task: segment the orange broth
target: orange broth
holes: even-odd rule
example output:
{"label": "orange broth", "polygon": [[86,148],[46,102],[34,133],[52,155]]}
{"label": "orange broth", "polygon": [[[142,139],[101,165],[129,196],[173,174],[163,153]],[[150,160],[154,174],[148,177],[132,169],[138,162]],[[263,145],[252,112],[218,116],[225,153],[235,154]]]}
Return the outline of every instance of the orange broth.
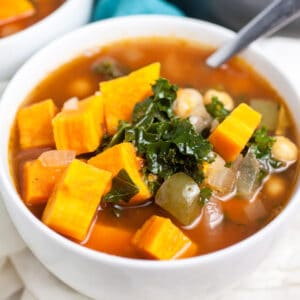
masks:
{"label": "orange broth", "polygon": [[[202,92],[211,88],[224,89],[232,96],[236,104],[240,102],[247,102],[252,98],[259,98],[268,99],[284,104],[283,100],[269,84],[241,59],[234,59],[220,69],[215,70],[205,66],[205,60],[213,50],[204,46],[181,40],[161,38],[144,38],[118,42],[107,46],[98,51],[88,52],[60,67],[44,79],[32,92],[22,106],[50,98],[54,100],[57,106],[61,108],[64,101],[75,96],[83,98],[97,91],[102,77],[92,71],[93,64],[102,57],[110,56],[131,71],[159,60],[162,66],[161,75],[181,87],[193,87]],[[297,165],[295,164],[286,171],[279,174],[289,188],[284,191],[284,195],[272,197],[262,188],[257,197],[263,204],[267,213],[261,218],[255,221],[233,221],[226,217],[221,224],[213,228],[208,228],[203,218],[190,228],[183,227],[167,213],[150,201],[138,208],[125,207],[122,211],[120,217],[116,217],[112,209],[99,209],[94,224],[91,228],[88,236],[82,245],[96,250],[116,255],[134,258],[140,258],[139,254],[131,245],[130,240],[137,229],[141,227],[148,217],[154,214],[168,217],[182,229],[184,233],[196,243],[198,247],[197,255],[208,253],[221,249],[238,242],[255,233],[273,219],[281,210],[290,198],[296,179]],[[19,150],[18,141],[18,134],[15,126],[12,133],[10,153],[11,157],[12,172],[19,192],[22,194],[22,166],[25,161],[37,158],[42,149]],[[98,230],[98,225],[105,224],[126,229],[127,234],[121,238]],[[32,206],[28,208],[40,219],[44,206]],[[296,141],[295,126],[291,124],[285,135]],[[244,218],[239,207],[232,205],[231,208],[239,220]],[[73,93],[77,88],[78,94]],[[75,81],[81,83],[73,85]]]}

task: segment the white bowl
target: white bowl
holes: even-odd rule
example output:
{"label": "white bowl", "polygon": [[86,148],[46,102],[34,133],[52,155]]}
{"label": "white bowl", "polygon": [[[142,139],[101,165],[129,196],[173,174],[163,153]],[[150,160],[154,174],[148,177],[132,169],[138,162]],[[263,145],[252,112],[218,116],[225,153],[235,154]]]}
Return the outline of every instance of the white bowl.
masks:
{"label": "white bowl", "polygon": [[[176,261],[152,261],[122,258],[90,250],[80,246],[59,235],[35,219],[25,206],[17,193],[9,172],[8,155],[8,144],[10,132],[18,107],[31,90],[52,70],[71,59],[85,50],[103,46],[116,40],[133,37],[156,36],[174,36],[216,46],[233,37],[233,33],[221,27],[203,22],[185,18],[161,16],[135,16],[108,20],[92,24],[67,35],[61,39],[54,42],[30,59],[19,71],[10,83],[3,97],[0,109],[0,127],[2,133],[0,137],[0,190],[11,218],[24,240],[33,252],[46,267],[63,281],[79,291],[96,299],[173,299],[207,299],[207,296],[220,291],[253,270],[271,250],[274,238],[281,232],[287,220],[291,218],[296,206],[299,205],[299,180],[292,198],[279,216],[256,234],[230,247],[207,255]],[[286,100],[293,114],[299,132],[300,120],[295,117],[300,115],[299,99],[286,77],[254,46],[245,51],[242,55],[251,65],[269,81]]]}
{"label": "white bowl", "polygon": [[68,0],[61,5],[58,9],[45,18],[29,27],[17,33],[0,39],[0,81],[2,80],[9,79],[13,74],[25,61],[29,56],[48,42],[59,36],[87,23],[90,17],[93,0]]}

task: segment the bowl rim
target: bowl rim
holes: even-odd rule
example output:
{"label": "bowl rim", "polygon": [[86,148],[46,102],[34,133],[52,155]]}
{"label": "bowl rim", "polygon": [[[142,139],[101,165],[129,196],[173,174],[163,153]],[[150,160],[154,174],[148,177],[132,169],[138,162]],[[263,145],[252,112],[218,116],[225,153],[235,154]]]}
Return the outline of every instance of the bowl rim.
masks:
{"label": "bowl rim", "polygon": [[72,1],[72,3],[75,1],[81,1],[79,0],[65,0],[59,7],[43,18],[39,20],[31,25],[15,33],[2,38],[0,38],[0,47],[13,40],[19,39],[22,34],[27,34],[31,30],[36,30],[42,26],[44,25],[42,24],[48,23],[50,18],[50,20],[54,18],[59,14],[63,13],[66,9],[68,9]]}
{"label": "bowl rim", "polygon": [[[184,259],[167,261],[157,261],[141,259],[121,257],[90,249],[80,245],[62,236],[46,226],[30,212],[23,202],[16,189],[11,176],[5,176],[5,166],[9,166],[9,162],[0,157],[0,191],[2,194],[7,193],[7,197],[3,196],[5,207],[8,196],[15,206],[23,214],[27,221],[32,223],[40,233],[67,250],[99,263],[114,265],[118,267],[123,267],[150,270],[163,269],[168,270],[184,268],[198,264],[206,264],[212,261],[223,260],[227,256],[231,256],[256,243],[263,239],[268,234],[282,223],[298,204],[298,197],[300,200],[299,175],[299,167],[296,185],[290,199],[278,216],[275,217],[272,221],[255,233],[244,239],[230,246],[210,253]],[[76,35],[83,32],[87,32],[92,28],[96,28],[105,24],[110,24],[119,23],[120,27],[123,23],[142,21],[146,19],[151,22],[155,22],[162,20],[173,22],[179,22],[195,24],[200,27],[203,26],[218,32],[227,39],[234,37],[234,32],[221,26],[204,21],[184,17],[157,15],[135,15],[108,19],[100,21],[84,26],[65,35],[55,40],[34,55],[31,59],[26,62],[16,74],[7,87],[3,95],[0,104],[0,120],[5,107],[5,103],[9,100],[7,96],[9,90],[13,89],[17,78],[25,71],[32,62],[49,48],[54,47],[66,38],[72,38],[76,39]],[[256,44],[252,44],[245,52],[263,59],[269,66],[275,70],[287,86],[289,91],[297,97],[294,101],[300,103],[299,98],[294,87],[281,70],[268,59]],[[185,39],[190,41],[190,38]]]}

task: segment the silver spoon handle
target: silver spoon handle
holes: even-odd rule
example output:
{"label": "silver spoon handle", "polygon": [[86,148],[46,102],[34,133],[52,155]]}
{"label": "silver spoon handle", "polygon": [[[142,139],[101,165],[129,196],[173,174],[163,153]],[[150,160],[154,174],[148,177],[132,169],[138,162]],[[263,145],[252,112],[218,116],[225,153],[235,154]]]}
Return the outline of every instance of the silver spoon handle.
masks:
{"label": "silver spoon handle", "polygon": [[258,38],[265,35],[270,34],[278,30],[289,23],[300,15],[300,0],[275,0],[257,16],[238,32],[237,36],[232,40],[227,43],[210,56],[206,61],[207,65],[214,68],[218,67],[234,55],[242,50],[251,43]]}

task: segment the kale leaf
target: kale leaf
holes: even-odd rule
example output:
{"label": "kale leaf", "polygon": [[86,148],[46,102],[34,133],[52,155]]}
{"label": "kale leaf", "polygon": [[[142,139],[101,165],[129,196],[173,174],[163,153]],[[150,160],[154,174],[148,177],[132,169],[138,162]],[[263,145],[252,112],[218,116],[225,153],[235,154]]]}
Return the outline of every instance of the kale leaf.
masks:
{"label": "kale leaf", "polygon": [[206,105],[205,104],[206,109],[210,115],[214,118],[215,118],[220,122],[221,122],[229,115],[230,111],[229,112],[226,108],[225,110],[224,104],[220,101],[218,99],[215,95],[213,98],[212,96],[212,102]]}
{"label": "kale leaf", "polygon": [[102,201],[108,203],[116,203],[122,200],[126,202],[127,202],[135,195],[139,192],[138,188],[131,179],[125,169],[121,169],[117,175],[113,178],[111,190],[103,197]]}
{"label": "kale leaf", "polygon": [[212,195],[212,191],[209,187],[205,187],[200,189],[200,205],[204,206],[210,199]]}

